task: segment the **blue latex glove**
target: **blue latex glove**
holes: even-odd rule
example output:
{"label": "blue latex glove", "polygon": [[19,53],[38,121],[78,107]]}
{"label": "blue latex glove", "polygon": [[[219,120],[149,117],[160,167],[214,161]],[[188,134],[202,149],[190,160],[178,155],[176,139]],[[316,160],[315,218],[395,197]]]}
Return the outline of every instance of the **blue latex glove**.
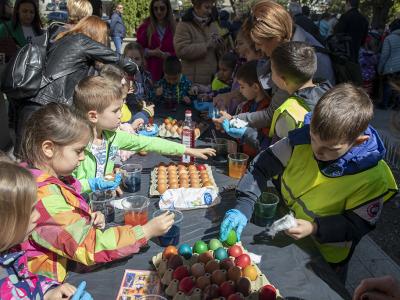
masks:
{"label": "blue latex glove", "polygon": [[153,130],[151,131],[144,130],[140,130],[138,133],[139,135],[148,136],[156,136],[158,134],[159,130],[158,126],[157,125],[157,124],[152,125],[154,126]]}
{"label": "blue latex glove", "polygon": [[230,124],[228,120],[226,119],[225,119],[222,124],[222,126],[226,133],[230,136],[234,138],[238,139],[242,138],[247,128],[248,127],[238,128],[230,127]]}
{"label": "blue latex glove", "polygon": [[89,185],[92,191],[93,192],[103,190],[115,190],[120,185],[122,177],[121,174],[116,174],[114,181],[109,181],[102,178],[97,178],[99,177],[88,179],[88,181]]}
{"label": "blue latex glove", "polygon": [[198,100],[194,100],[196,101],[193,101],[194,108],[199,111],[208,111],[210,106],[211,104],[212,106],[212,102],[199,102]]}
{"label": "blue latex glove", "polygon": [[82,281],[79,285],[76,291],[71,299],[72,300],[93,300],[92,296],[86,291],[85,290],[86,286],[86,282],[84,281]]}
{"label": "blue latex glove", "polygon": [[220,240],[224,242],[227,238],[228,234],[232,229],[236,231],[236,236],[237,234],[238,241],[240,241],[241,234],[248,221],[246,217],[243,213],[236,209],[231,209],[226,212],[225,216],[220,228]]}

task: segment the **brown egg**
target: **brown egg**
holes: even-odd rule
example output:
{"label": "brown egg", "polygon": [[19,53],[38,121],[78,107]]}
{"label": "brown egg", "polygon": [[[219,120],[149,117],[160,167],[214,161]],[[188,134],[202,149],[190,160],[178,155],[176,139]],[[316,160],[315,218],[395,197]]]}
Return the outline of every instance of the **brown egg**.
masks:
{"label": "brown egg", "polygon": [[197,287],[202,290],[203,290],[208,286],[211,284],[210,277],[211,276],[201,276],[197,278],[196,283],[196,287]]}
{"label": "brown egg", "polygon": [[220,265],[218,261],[214,260],[209,260],[211,261],[208,261],[205,267],[205,270],[206,272],[211,274],[216,270],[220,269]]}
{"label": "brown egg", "polygon": [[188,168],[189,171],[194,170],[192,171],[197,171],[197,169],[195,165],[194,164],[190,164],[188,167]]}
{"label": "brown egg", "polygon": [[158,184],[157,191],[161,194],[163,194],[168,188],[166,184]]}
{"label": "brown egg", "polygon": [[207,174],[208,176],[208,171],[206,170],[200,170],[200,174]]}
{"label": "brown egg", "polygon": [[214,185],[209,181],[203,181],[203,182],[202,186],[205,187],[210,187]]}
{"label": "brown egg", "polygon": [[251,283],[250,280],[246,277],[241,277],[237,282],[237,292],[239,292],[243,294],[246,298],[249,295],[251,287]]}
{"label": "brown egg", "polygon": [[179,186],[183,188],[189,188],[189,186],[190,186],[188,181],[186,180],[182,180],[181,182],[180,180]]}
{"label": "brown egg", "polygon": [[186,175],[187,173],[186,169],[178,169],[178,175],[180,176],[184,174]]}
{"label": "brown egg", "polygon": [[205,270],[204,265],[203,263],[196,263],[192,265],[191,270],[191,274],[196,278],[204,275],[205,274]]}
{"label": "brown egg", "polygon": [[167,175],[165,173],[162,173],[158,174],[158,175],[157,179],[160,180],[166,180],[167,179]]}
{"label": "brown egg", "polygon": [[216,284],[219,285],[226,281],[227,279],[227,274],[226,270],[217,269],[219,270],[215,270],[212,274],[211,281]]}
{"label": "brown egg", "polygon": [[184,179],[189,181],[189,175],[185,174],[181,174],[179,177],[180,179]]}
{"label": "brown egg", "polygon": [[167,167],[168,171],[169,172],[173,172],[171,171],[176,172],[177,168],[175,165],[170,165]]}
{"label": "brown egg", "polygon": [[209,175],[207,174],[200,174],[200,177],[203,182],[205,181],[209,181]]}
{"label": "brown egg", "polygon": [[211,260],[213,260],[213,256],[211,252],[209,251],[207,251],[199,255],[198,260],[200,262],[205,264],[205,265]]}
{"label": "brown egg", "polygon": [[199,177],[197,173],[197,171],[193,172],[189,171],[189,176],[191,180],[194,179],[199,179]]}
{"label": "brown egg", "polygon": [[227,275],[228,273],[228,277],[230,281],[231,280],[235,282],[241,277],[241,269],[239,267],[235,266],[234,266],[229,269]]}
{"label": "brown egg", "polygon": [[167,184],[168,180],[165,178],[158,178],[157,181],[158,186],[160,184]]}
{"label": "brown egg", "polygon": [[194,188],[201,188],[201,184],[197,182],[191,182],[191,187]]}
{"label": "brown egg", "polygon": [[179,186],[177,182],[175,183],[169,183],[169,188],[171,189],[175,189],[179,188]]}
{"label": "brown egg", "polygon": [[186,166],[183,164],[182,163],[178,164],[178,168],[177,166],[178,171],[183,170],[187,171],[186,170]]}
{"label": "brown egg", "polygon": [[175,177],[170,177],[168,181],[168,183],[169,185],[174,184],[178,184],[178,179]]}
{"label": "brown egg", "polygon": [[159,166],[158,168],[158,172],[162,172],[162,171],[166,172],[167,171],[167,167],[163,165],[164,166]]}

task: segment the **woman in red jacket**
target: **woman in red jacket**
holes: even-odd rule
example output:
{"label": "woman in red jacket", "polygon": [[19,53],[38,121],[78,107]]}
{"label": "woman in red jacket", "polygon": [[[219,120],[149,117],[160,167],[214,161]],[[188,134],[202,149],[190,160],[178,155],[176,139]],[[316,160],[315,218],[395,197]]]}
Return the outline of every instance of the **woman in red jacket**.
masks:
{"label": "woman in red jacket", "polygon": [[151,74],[153,82],[161,79],[163,75],[162,68],[159,67],[163,65],[163,60],[170,55],[175,55],[175,52],[173,44],[173,38],[175,30],[175,23],[170,2],[169,0],[152,0],[150,4],[150,15],[139,27],[136,33],[137,41],[145,50],[145,57],[148,70]]}

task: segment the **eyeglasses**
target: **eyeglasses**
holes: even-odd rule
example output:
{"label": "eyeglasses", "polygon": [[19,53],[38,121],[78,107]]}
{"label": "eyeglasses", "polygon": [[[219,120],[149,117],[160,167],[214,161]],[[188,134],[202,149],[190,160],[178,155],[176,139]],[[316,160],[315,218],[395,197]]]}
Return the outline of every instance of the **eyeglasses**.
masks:
{"label": "eyeglasses", "polygon": [[153,9],[155,11],[160,11],[161,12],[166,10],[166,7],[164,6],[154,6]]}

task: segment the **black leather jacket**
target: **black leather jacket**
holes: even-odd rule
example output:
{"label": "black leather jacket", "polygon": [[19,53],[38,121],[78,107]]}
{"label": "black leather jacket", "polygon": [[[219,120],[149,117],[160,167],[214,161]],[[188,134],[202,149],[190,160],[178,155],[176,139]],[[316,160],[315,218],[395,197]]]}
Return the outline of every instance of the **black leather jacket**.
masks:
{"label": "black leather jacket", "polygon": [[[75,87],[77,83],[88,75],[89,68],[97,61],[107,64],[116,64],[123,68],[128,74],[134,74],[138,68],[136,64],[130,59],[120,55],[111,49],[97,42],[82,34],[68,35],[53,43],[48,51],[44,76],[49,79],[49,83],[39,91],[38,95],[34,98],[30,100],[43,105],[53,102],[72,105],[72,99]],[[61,72],[67,74],[58,78]],[[53,75],[56,79],[52,78]]]}

